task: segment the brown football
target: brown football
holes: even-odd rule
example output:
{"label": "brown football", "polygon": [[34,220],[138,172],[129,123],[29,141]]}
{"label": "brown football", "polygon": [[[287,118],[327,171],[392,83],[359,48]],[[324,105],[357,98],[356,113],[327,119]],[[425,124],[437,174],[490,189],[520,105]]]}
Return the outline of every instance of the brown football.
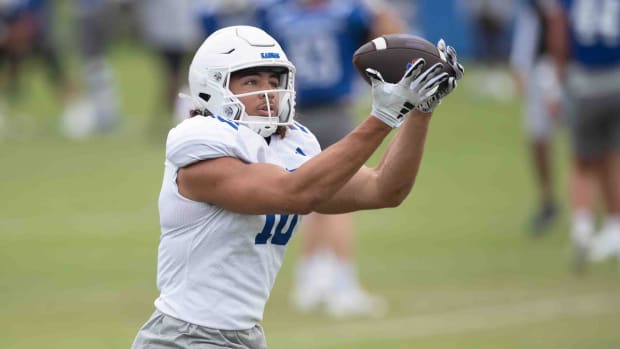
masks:
{"label": "brown football", "polygon": [[425,39],[418,36],[406,34],[387,34],[379,37],[368,42],[357,49],[353,56],[352,60],[354,65],[362,77],[370,84],[370,80],[364,71],[368,68],[372,68],[380,72],[386,82],[393,83],[397,83],[403,77],[408,65],[419,58],[424,58],[426,63],[424,69],[428,68],[439,62],[444,63],[443,71],[448,72],[451,76],[455,76],[455,71],[442,59],[436,46]]}

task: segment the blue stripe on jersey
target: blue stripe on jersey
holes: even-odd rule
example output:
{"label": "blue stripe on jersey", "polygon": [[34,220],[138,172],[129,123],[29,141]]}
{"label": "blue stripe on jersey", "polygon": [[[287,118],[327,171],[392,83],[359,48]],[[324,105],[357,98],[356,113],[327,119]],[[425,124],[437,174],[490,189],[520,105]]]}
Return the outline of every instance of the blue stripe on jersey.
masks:
{"label": "blue stripe on jersey", "polygon": [[587,67],[596,68],[602,68],[620,64],[620,0],[561,0],[569,18],[571,38],[572,59]]}
{"label": "blue stripe on jersey", "polygon": [[[295,126],[299,128],[302,132],[306,133],[310,133],[309,132],[305,127],[300,124],[296,122],[295,121]],[[289,126],[290,127],[293,125]]]}
{"label": "blue stripe on jersey", "polygon": [[238,130],[238,125],[234,122],[228,119],[218,116],[209,115],[206,117],[210,117],[218,120],[219,121],[227,124],[236,130]]}
{"label": "blue stripe on jersey", "polygon": [[303,155],[301,156],[306,156],[306,155],[303,150],[299,147],[297,147],[295,152],[298,154]]}

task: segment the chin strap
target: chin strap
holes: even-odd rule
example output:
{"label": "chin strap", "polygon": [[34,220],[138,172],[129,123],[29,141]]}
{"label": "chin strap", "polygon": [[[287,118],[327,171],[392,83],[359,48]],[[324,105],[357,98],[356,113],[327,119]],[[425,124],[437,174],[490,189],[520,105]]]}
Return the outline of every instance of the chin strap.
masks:
{"label": "chin strap", "polygon": [[260,136],[265,138],[269,137],[274,134],[277,129],[277,125],[265,125],[249,124],[245,124],[249,127],[254,131],[258,133]]}
{"label": "chin strap", "polygon": [[278,125],[276,124],[269,124],[264,122],[264,117],[260,116],[254,116],[248,115],[243,119],[250,122],[245,123],[241,120],[240,123],[244,124],[251,129],[256,132],[262,137],[268,137],[275,133],[277,129]]}

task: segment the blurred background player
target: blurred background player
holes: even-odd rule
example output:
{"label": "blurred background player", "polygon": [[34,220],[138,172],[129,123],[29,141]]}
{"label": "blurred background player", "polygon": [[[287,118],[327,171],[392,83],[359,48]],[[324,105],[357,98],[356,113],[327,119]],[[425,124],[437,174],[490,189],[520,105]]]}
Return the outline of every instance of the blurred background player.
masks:
{"label": "blurred background player", "polygon": [[113,74],[105,55],[109,43],[111,32],[111,22],[116,9],[112,0],[74,0],[72,9],[77,46],[81,60],[81,72],[85,85],[84,93],[75,97],[63,115],[62,128],[65,135],[71,138],[84,138],[96,133],[108,133],[116,129],[120,121],[120,107]]}
{"label": "blurred background player", "polygon": [[422,36],[421,22],[418,18],[419,8],[419,1],[415,0],[386,0],[387,4],[392,7],[393,10],[397,12],[403,23],[400,25],[405,27],[406,31],[412,34]]}
{"label": "blurred background player", "polygon": [[[174,1],[162,0],[136,0],[134,6],[145,44],[152,49],[159,59],[161,67],[159,71],[163,73],[163,80],[161,96],[157,100],[152,120],[151,130],[158,139],[161,134],[167,132],[172,121],[169,117],[175,109],[175,105],[179,91],[183,89],[187,72],[188,61],[200,42],[201,36],[200,26],[196,16],[196,5],[193,0],[178,0]],[[164,110],[161,110],[162,102]]]}
{"label": "blurred background player", "polygon": [[20,90],[18,77],[19,67],[24,55],[31,51],[35,41],[37,24],[35,18],[31,12],[27,1],[10,1],[0,2],[0,63],[3,70],[6,69],[6,74],[2,74],[1,77],[7,77],[6,81],[2,81],[3,87],[3,95],[8,95],[12,98],[16,98]]}
{"label": "blurred background player", "polygon": [[70,9],[74,12],[70,14],[82,62],[81,74],[86,81],[87,93],[82,95],[73,80],[76,76],[71,76],[65,66],[64,57],[61,52],[57,36],[57,7],[52,1],[38,0],[22,1],[16,0],[3,5],[3,23],[8,24],[6,34],[7,45],[3,45],[1,58],[9,63],[9,79],[6,94],[13,99],[20,97],[21,91],[20,81],[25,58],[39,57],[48,71],[49,79],[59,100],[63,102],[63,109],[60,127],[63,135],[72,138],[84,138],[94,133],[111,131],[118,123],[118,105],[112,81],[111,73],[105,62],[103,55],[106,41],[106,32],[109,25],[108,7],[110,0],[74,0]]}
{"label": "blurred background player", "polygon": [[2,93],[0,93],[0,132],[1,135],[7,126],[7,121],[8,103],[13,101],[18,90],[17,86],[18,64],[20,58],[31,48],[34,36],[34,26],[31,18],[24,15],[27,9],[27,3],[23,1],[4,1],[0,3],[0,85]]}
{"label": "blurred background player", "polygon": [[558,210],[553,178],[551,171],[552,165],[550,157],[551,139],[554,123],[558,122],[560,89],[548,51],[546,35],[548,33],[546,15],[549,0],[526,0],[521,3],[517,15],[510,58],[510,64],[517,90],[524,99],[524,118],[530,154],[537,186],[539,199],[537,208],[528,226],[531,233],[537,235],[546,231],[556,218]]}
{"label": "blurred background player", "polygon": [[198,7],[198,11],[201,15],[202,27],[207,34],[213,32],[219,28],[235,25],[242,23],[246,25],[253,25],[257,23],[256,10],[260,3],[268,0],[195,0]]}
{"label": "blurred background player", "polygon": [[26,59],[39,58],[47,72],[49,82],[57,96],[58,100],[68,104],[74,92],[68,73],[63,64],[59,51],[59,47],[56,36],[55,15],[55,8],[52,1],[44,0],[13,0],[0,3],[1,20],[0,29],[0,69],[6,64],[8,80],[3,82],[3,95],[8,97],[10,105],[22,96],[22,76],[25,72]]}
{"label": "blurred background player", "polygon": [[[356,49],[367,41],[384,34],[406,31],[402,22],[386,4],[378,1],[282,0],[262,3],[257,12],[258,24],[278,40],[296,67],[296,83],[298,119],[314,132],[323,150],[349,133],[355,123],[354,116],[355,86],[360,80],[350,60]],[[385,303],[381,297],[371,295],[363,289],[358,280],[354,255],[355,233],[354,218],[352,214],[326,215],[314,213],[303,219],[301,239],[301,255],[296,268],[296,275],[291,298],[294,306],[301,311],[308,311],[324,305],[328,314],[336,317],[354,315],[378,315],[384,311]]]}
{"label": "blurred background player", "polygon": [[606,216],[598,234],[594,236],[595,227],[592,209],[592,191],[573,185],[573,199],[576,212],[571,235],[578,263],[586,255],[595,262],[611,256],[620,257],[620,0],[559,0],[550,15],[551,45],[559,76],[565,87],[573,141],[573,160],[575,175],[598,184],[605,204]]}
{"label": "blurred background player", "polygon": [[478,85],[481,93],[498,101],[508,101],[514,93],[509,75],[505,74],[505,67],[510,49],[510,34],[515,12],[515,0],[458,0],[457,4],[463,12],[471,21],[473,51],[475,59],[484,66],[480,73]]}
{"label": "blurred background player", "polygon": [[[201,29],[201,35],[205,37],[219,29],[230,26],[241,25],[247,25],[256,26],[256,10],[258,5],[261,0],[194,0],[192,4],[192,8]],[[189,98],[176,97],[174,108],[174,124],[178,124],[187,118],[191,109],[191,102]],[[180,88],[181,95],[189,95],[189,86],[185,85]]]}

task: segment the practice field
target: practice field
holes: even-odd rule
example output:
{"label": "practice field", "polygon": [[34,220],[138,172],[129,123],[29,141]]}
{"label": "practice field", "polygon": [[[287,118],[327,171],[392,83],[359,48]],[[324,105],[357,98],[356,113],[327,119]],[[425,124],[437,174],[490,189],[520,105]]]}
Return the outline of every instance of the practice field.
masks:
{"label": "practice field", "polygon": [[[514,102],[496,103],[475,94],[476,69],[469,69],[460,89],[444,103],[434,117],[422,166],[413,192],[400,208],[358,213],[358,255],[360,276],[367,288],[386,297],[390,308],[385,318],[334,320],[317,313],[302,315],[289,308],[288,298],[299,240],[295,237],[266,309],[264,325],[270,349],[340,348],[603,349],[620,348],[620,275],[615,261],[592,266],[586,274],[576,276],[569,268],[567,205],[563,205],[561,219],[549,234],[535,239],[526,233],[525,222],[536,200],[527,160],[518,105]],[[121,131],[112,136],[77,142],[61,139],[55,129],[60,108],[47,89],[41,70],[33,65],[26,86],[29,92],[14,108],[0,142],[0,318],[0,347],[7,349],[44,348],[129,348],[135,334],[153,310],[158,232],[157,198],[163,170],[163,144],[156,132],[148,132],[158,83],[155,62],[143,51],[120,45],[110,53],[127,115]],[[564,131],[557,138],[558,189],[565,199],[567,152]]]}

